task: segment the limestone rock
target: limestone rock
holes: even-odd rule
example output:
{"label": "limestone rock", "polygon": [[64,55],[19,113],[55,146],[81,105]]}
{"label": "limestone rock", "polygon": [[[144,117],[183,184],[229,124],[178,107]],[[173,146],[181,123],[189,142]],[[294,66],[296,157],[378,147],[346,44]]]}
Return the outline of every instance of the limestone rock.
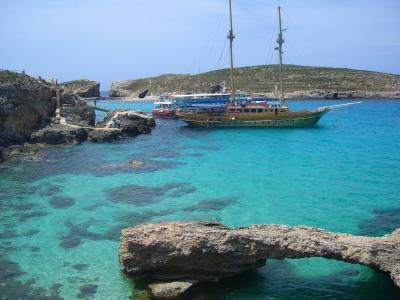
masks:
{"label": "limestone rock", "polygon": [[83,98],[100,97],[100,85],[98,82],[84,79],[82,80],[76,80],[62,83],[61,85],[63,86],[65,92],[77,95]]}
{"label": "limestone rock", "polygon": [[78,100],[74,106],[63,106],[61,109],[61,117],[64,117],[67,123],[70,124],[78,125],[83,126],[94,126],[95,124],[95,113],[94,109],[90,107],[83,102],[84,101]]}
{"label": "limestone rock", "polygon": [[195,281],[176,281],[172,282],[168,282],[154,283],[149,285],[149,289],[151,290],[151,295],[153,298],[160,299],[158,298],[165,299],[172,299],[182,295],[191,287],[197,282]]}
{"label": "limestone rock", "polygon": [[97,143],[110,142],[114,140],[120,139],[122,136],[120,135],[122,135],[120,130],[93,130],[89,132],[89,139],[93,142]]}
{"label": "limestone rock", "polygon": [[51,144],[49,145],[64,144],[79,143],[84,141],[88,138],[88,133],[85,129],[77,127],[73,127],[65,125],[59,124],[51,124],[33,133],[31,137],[31,143]]}
{"label": "limestone rock", "polygon": [[23,143],[29,140],[30,136],[34,131],[43,127],[50,122],[52,116],[54,116],[55,106],[54,91],[51,84],[41,79],[37,79],[21,73],[17,73],[9,71],[0,71],[0,146],[6,147],[10,145]]}
{"label": "limestone rock", "polygon": [[193,222],[163,222],[151,224],[141,225],[123,230],[119,251],[119,258],[123,271],[138,278],[175,281],[182,279],[216,280],[258,267],[263,266],[267,259],[301,258],[308,257],[320,257],[339,260],[351,263],[359,263],[389,274],[395,283],[400,286],[400,229],[382,237],[371,237],[353,236],[348,234],[332,233],[318,228],[299,226],[294,227],[283,225],[255,225],[250,227],[236,228],[231,229],[217,223]]}
{"label": "limestone rock", "polygon": [[134,93],[131,89],[130,86],[131,81],[129,80],[124,80],[120,81],[113,81],[110,89],[108,94],[109,94],[110,97],[133,97],[137,94],[136,90]]}

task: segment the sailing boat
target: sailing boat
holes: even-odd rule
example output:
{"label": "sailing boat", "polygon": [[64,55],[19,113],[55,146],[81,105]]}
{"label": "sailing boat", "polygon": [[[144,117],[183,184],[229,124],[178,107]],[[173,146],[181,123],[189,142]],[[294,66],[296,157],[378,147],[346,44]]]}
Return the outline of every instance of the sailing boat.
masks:
{"label": "sailing boat", "polygon": [[236,99],[234,83],[233,46],[233,41],[235,37],[233,32],[232,9],[231,0],[229,0],[229,6],[230,28],[228,38],[230,41],[230,64],[231,92],[230,103],[219,108],[205,109],[181,109],[177,111],[176,116],[181,120],[192,126],[231,127],[289,127],[312,126],[316,125],[320,118],[332,108],[330,107],[322,107],[314,110],[300,111],[290,111],[286,104],[284,95],[283,74],[283,55],[282,46],[284,42],[283,36],[280,6],[278,7],[279,25],[279,32],[277,41],[278,45],[280,70],[280,94],[279,101],[275,102],[243,102]]}

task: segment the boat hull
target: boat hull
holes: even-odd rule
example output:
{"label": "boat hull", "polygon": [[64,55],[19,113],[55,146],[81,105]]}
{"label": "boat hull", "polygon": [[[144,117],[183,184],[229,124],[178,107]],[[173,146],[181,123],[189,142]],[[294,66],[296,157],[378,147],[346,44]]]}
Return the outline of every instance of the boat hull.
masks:
{"label": "boat hull", "polygon": [[166,109],[153,109],[152,111],[152,115],[157,118],[161,118],[170,119],[176,118],[176,110]]}
{"label": "boat hull", "polygon": [[329,110],[327,108],[322,110],[317,110],[308,112],[290,113],[286,115],[278,116],[265,116],[258,118],[245,117],[239,118],[231,115],[225,116],[199,116],[201,115],[182,112],[177,111],[177,117],[181,120],[185,122],[190,126],[199,127],[300,127],[315,126],[323,115]]}

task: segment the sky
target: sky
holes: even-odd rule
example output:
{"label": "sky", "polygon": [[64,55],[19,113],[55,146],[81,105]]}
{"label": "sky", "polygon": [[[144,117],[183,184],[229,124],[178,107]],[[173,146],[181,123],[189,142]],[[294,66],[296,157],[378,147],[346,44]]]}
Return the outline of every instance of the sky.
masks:
{"label": "sky", "polygon": [[[88,79],[100,81],[102,90],[108,90],[113,80],[135,79],[167,73],[195,73],[228,67],[228,44],[226,39],[228,28],[228,0],[24,0],[0,0],[0,68],[20,71],[24,70],[29,74],[46,78],[57,78],[60,82],[77,79]],[[235,36],[234,47],[235,66],[243,66],[278,63],[275,49],[277,33],[277,7],[281,5],[284,31],[284,63],[303,65],[341,67],[379,71],[400,74],[400,0],[232,0]]]}

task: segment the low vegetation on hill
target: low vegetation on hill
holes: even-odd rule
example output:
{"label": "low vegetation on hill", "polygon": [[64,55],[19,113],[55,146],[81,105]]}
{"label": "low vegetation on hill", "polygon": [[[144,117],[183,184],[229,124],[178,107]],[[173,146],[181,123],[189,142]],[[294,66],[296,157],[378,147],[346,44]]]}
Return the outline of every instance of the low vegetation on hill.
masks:
{"label": "low vegetation on hill", "polygon": [[[400,75],[368,71],[339,68],[315,67],[288,65],[284,65],[284,80],[285,90],[289,93],[311,91],[340,92],[399,93],[400,91]],[[133,95],[148,88],[152,94],[179,92],[187,92],[208,91],[211,86],[224,82],[229,86],[230,84],[230,69],[223,69],[195,75],[183,74],[167,74],[156,77],[133,80],[119,81],[113,82],[110,92],[118,95],[118,90],[122,96]],[[274,93],[279,82],[279,65],[262,65],[258,66],[236,68],[234,72],[235,82],[236,88],[247,92],[264,94],[269,93]]]}

